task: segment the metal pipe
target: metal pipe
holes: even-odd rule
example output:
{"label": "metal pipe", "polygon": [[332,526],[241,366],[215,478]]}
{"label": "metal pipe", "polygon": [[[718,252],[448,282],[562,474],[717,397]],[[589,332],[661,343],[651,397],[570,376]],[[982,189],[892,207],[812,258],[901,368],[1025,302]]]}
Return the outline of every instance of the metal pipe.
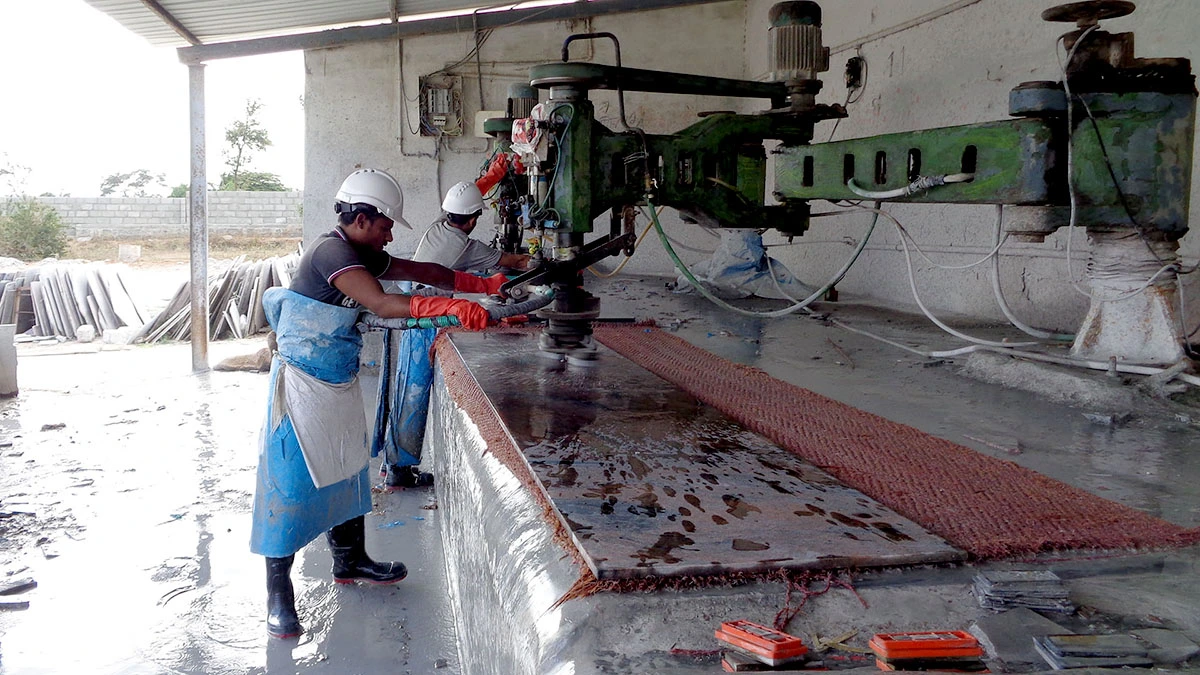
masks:
{"label": "metal pipe", "polygon": [[189,208],[191,335],[192,369],[194,373],[208,372],[208,325],[209,305],[207,275],[208,242],[204,84],[204,72],[205,64],[189,64],[189,93],[191,150]]}
{"label": "metal pipe", "polygon": [[202,45],[202,41],[156,0],[142,0],[142,2],[147,8],[161,19],[178,34],[194,46],[198,46]]}
{"label": "metal pipe", "polygon": [[306,33],[225,42],[177,48],[177,55],[181,62],[189,64],[211,60],[290,51],[328,48],[363,42],[430,35],[459,33],[474,29],[484,30],[505,28],[522,23],[568,21],[628,12],[666,9],[719,2],[724,0],[605,0],[605,2],[573,2],[557,5],[532,7],[485,13],[472,12],[459,15],[372,25],[314,31]]}

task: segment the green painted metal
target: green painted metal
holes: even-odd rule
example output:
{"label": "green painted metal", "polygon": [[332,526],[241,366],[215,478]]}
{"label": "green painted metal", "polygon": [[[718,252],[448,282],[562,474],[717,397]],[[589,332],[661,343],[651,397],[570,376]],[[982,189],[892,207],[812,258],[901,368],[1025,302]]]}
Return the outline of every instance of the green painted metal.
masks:
{"label": "green painted metal", "polygon": [[575,232],[591,232],[591,221],[607,208],[601,205],[598,212],[593,206],[602,195],[593,190],[593,176],[604,173],[604,169],[593,165],[596,144],[595,129],[604,127],[595,122],[593,104],[585,98],[575,101],[548,101],[550,122],[556,128],[562,127],[553,144],[555,172],[550,175],[549,204],[557,213],[557,229]]}
{"label": "green painted metal", "polygon": [[616,205],[645,204],[647,168],[655,203],[673,207],[701,223],[716,227],[777,228],[798,234],[806,227],[807,206],[799,203],[770,207],[764,206],[766,187],[766,157],[762,143],[765,138],[800,144],[811,139],[813,123],[789,115],[738,115],[730,113],[712,114],[674,135],[648,135],[644,137],[631,133],[615,133],[594,120],[591,102],[579,100],[550,105],[562,118],[571,117],[565,133],[558,133],[554,147],[564,149],[549,201],[561,218],[560,226],[579,233],[592,232],[592,221]]}
{"label": "green painted metal", "polygon": [[[1128,207],[1138,225],[1178,234],[1187,232],[1195,122],[1195,94],[1165,94],[1150,92],[1083,95],[1092,113]],[[1128,226],[1132,224],[1122,205],[1096,134],[1084,111],[1080,109],[1074,115],[1075,184],[1081,220],[1089,225]]]}
{"label": "green painted metal", "polygon": [[483,132],[494,137],[500,134],[511,133],[512,119],[508,118],[489,118],[484,121],[483,128]]}
{"label": "green painted metal", "polygon": [[[920,175],[930,176],[969,172],[976,174],[972,182],[944,186],[897,200],[916,203],[971,203],[1068,206],[1065,114],[1032,119],[1018,119],[893,134],[814,145],[783,147],[776,163],[776,196],[786,199],[860,199],[845,183],[851,176],[864,190],[883,191],[903,187]],[[1082,105],[1073,112],[1074,181],[1080,222],[1093,226],[1128,227],[1132,225],[1121,199],[1122,192],[1137,225],[1179,234],[1187,230],[1195,117],[1195,95],[1136,92],[1083,95],[1096,121],[1099,138]],[[1119,194],[1109,170],[1109,161],[1121,187]],[[911,171],[913,160],[919,162],[919,171]]]}
{"label": "green painted metal", "polygon": [[[852,176],[857,185],[868,190],[881,191],[904,187],[919,175],[943,175],[967,172],[976,174],[972,182],[949,185],[906,198],[908,202],[956,203],[1043,204],[1054,198],[1059,189],[1065,198],[1065,185],[1054,179],[1060,153],[1050,125],[1044,120],[1020,119],[893,134],[806,146],[783,147],[776,161],[776,193],[787,199],[862,199],[845,185]],[[919,171],[909,170],[914,163]]]}
{"label": "green painted metal", "polygon": [[[617,133],[596,122],[586,89],[621,87],[628,90],[715,95],[775,97],[778,85],[577,63],[537,65],[531,73],[535,86],[558,86],[564,100],[549,102],[554,133],[550,194],[547,204],[561,233],[591,233],[593,220],[613,207],[644,203],[649,192],[655,203],[670,206],[699,223],[714,227],[773,228],[794,235],[807,229],[808,199],[862,199],[846,185],[849,178],[865,190],[886,191],[906,186],[921,176],[973,173],[972,182],[950,184],[898,199],[905,202],[1067,206],[1069,202],[1067,179],[1067,136],[1065,112],[1040,111],[1044,115],[810,145],[814,119],[801,114],[713,114],[672,135]],[[1081,104],[1074,112],[1074,177],[1080,223],[1090,226],[1131,227],[1127,207],[1138,225],[1180,235],[1187,229],[1195,116],[1195,93],[1132,92],[1083,94],[1096,120],[1096,133]],[[775,164],[775,195],[781,205],[764,206],[766,166],[763,140],[782,141]],[[1121,187],[1118,193],[1107,162]]]}

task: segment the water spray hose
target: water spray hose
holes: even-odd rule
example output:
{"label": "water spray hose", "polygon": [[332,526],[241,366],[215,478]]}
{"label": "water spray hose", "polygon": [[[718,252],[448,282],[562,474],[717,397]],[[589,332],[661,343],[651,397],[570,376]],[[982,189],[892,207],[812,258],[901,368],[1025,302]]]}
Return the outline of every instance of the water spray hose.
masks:
{"label": "water spray hose", "polygon": [[745,316],[768,318],[789,315],[806,307],[824,296],[834,286],[841,281],[864,249],[878,221],[879,215],[877,211],[867,231],[862,237],[856,249],[838,272],[823,286],[806,298],[788,307],[778,310],[763,312],[757,312],[738,308],[722,300],[707,290],[695,277],[674,251],[660,223],[653,203],[647,200],[652,222],[666,251],[677,269],[701,295],[720,307]]}

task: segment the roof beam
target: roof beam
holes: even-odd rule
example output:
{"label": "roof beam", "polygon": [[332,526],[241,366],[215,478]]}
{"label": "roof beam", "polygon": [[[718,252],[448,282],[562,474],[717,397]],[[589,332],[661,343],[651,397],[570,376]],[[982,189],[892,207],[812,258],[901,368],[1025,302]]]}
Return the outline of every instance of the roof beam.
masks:
{"label": "roof beam", "polygon": [[201,40],[195,35],[156,0],[141,0],[144,5],[193,46],[198,46],[202,45]]}
{"label": "roof beam", "polygon": [[[213,60],[291,51],[335,47],[361,42],[501,28],[528,22],[560,21],[611,14],[717,2],[723,0],[605,0],[601,1],[579,1],[567,4],[492,12],[477,12],[473,14],[327,30],[301,34],[181,47],[177,49],[179,60],[186,64],[195,64]],[[148,3],[155,0],[142,0]]]}

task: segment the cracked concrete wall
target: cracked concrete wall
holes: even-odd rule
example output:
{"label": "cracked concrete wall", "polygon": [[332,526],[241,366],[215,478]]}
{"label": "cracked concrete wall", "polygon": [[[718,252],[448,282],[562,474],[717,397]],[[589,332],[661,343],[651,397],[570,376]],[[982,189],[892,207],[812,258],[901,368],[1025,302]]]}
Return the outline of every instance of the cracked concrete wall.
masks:
{"label": "cracked concrete wall", "polygon": [[[847,100],[842,74],[846,60],[857,53],[867,60],[867,81],[860,100],[848,106],[849,117],[836,125],[827,121],[817,125],[816,142],[912,130],[1008,119],[1008,91],[1023,81],[1061,79],[1055,48],[1058,36],[1074,26],[1041,21],[1040,12],[1059,3],[1051,0],[915,0],[899,3],[884,0],[844,0],[823,3],[823,41],[834,51],[819,102],[832,103]],[[1039,327],[1073,332],[1084,316],[1089,300],[1068,284],[1065,230],[1039,244],[1007,242],[1001,252],[1001,277],[1006,296],[1016,315]],[[958,266],[979,259],[991,250],[995,213],[994,206],[888,206],[935,262]],[[1103,23],[1108,32],[1135,32],[1138,57],[1198,57],[1193,28],[1200,24],[1200,4],[1190,0],[1140,0],[1134,14]],[[882,219],[867,249],[839,287],[844,292],[895,305],[913,306],[907,268],[895,228]],[[913,254],[917,284],[924,302],[933,310],[1003,320],[991,287],[990,264],[968,270],[940,270]],[[853,250],[845,238],[858,239],[869,224],[870,214],[814,220],[812,229],[792,246],[771,249],[805,282],[819,284],[828,278]],[[767,71],[766,42],[747,39],[747,73],[761,78]],[[747,35],[761,34],[772,0],[750,0],[746,14]],[[1074,276],[1081,279],[1086,266],[1087,243],[1083,231],[1077,230],[1072,246]],[[1194,263],[1200,254],[1200,238],[1191,233],[1180,242],[1185,262]],[[1200,209],[1194,184],[1190,206],[1193,220]],[[779,237],[767,235],[767,243],[783,243]],[[814,203],[814,210],[826,210],[823,202]],[[1193,327],[1200,312],[1191,311]]]}

